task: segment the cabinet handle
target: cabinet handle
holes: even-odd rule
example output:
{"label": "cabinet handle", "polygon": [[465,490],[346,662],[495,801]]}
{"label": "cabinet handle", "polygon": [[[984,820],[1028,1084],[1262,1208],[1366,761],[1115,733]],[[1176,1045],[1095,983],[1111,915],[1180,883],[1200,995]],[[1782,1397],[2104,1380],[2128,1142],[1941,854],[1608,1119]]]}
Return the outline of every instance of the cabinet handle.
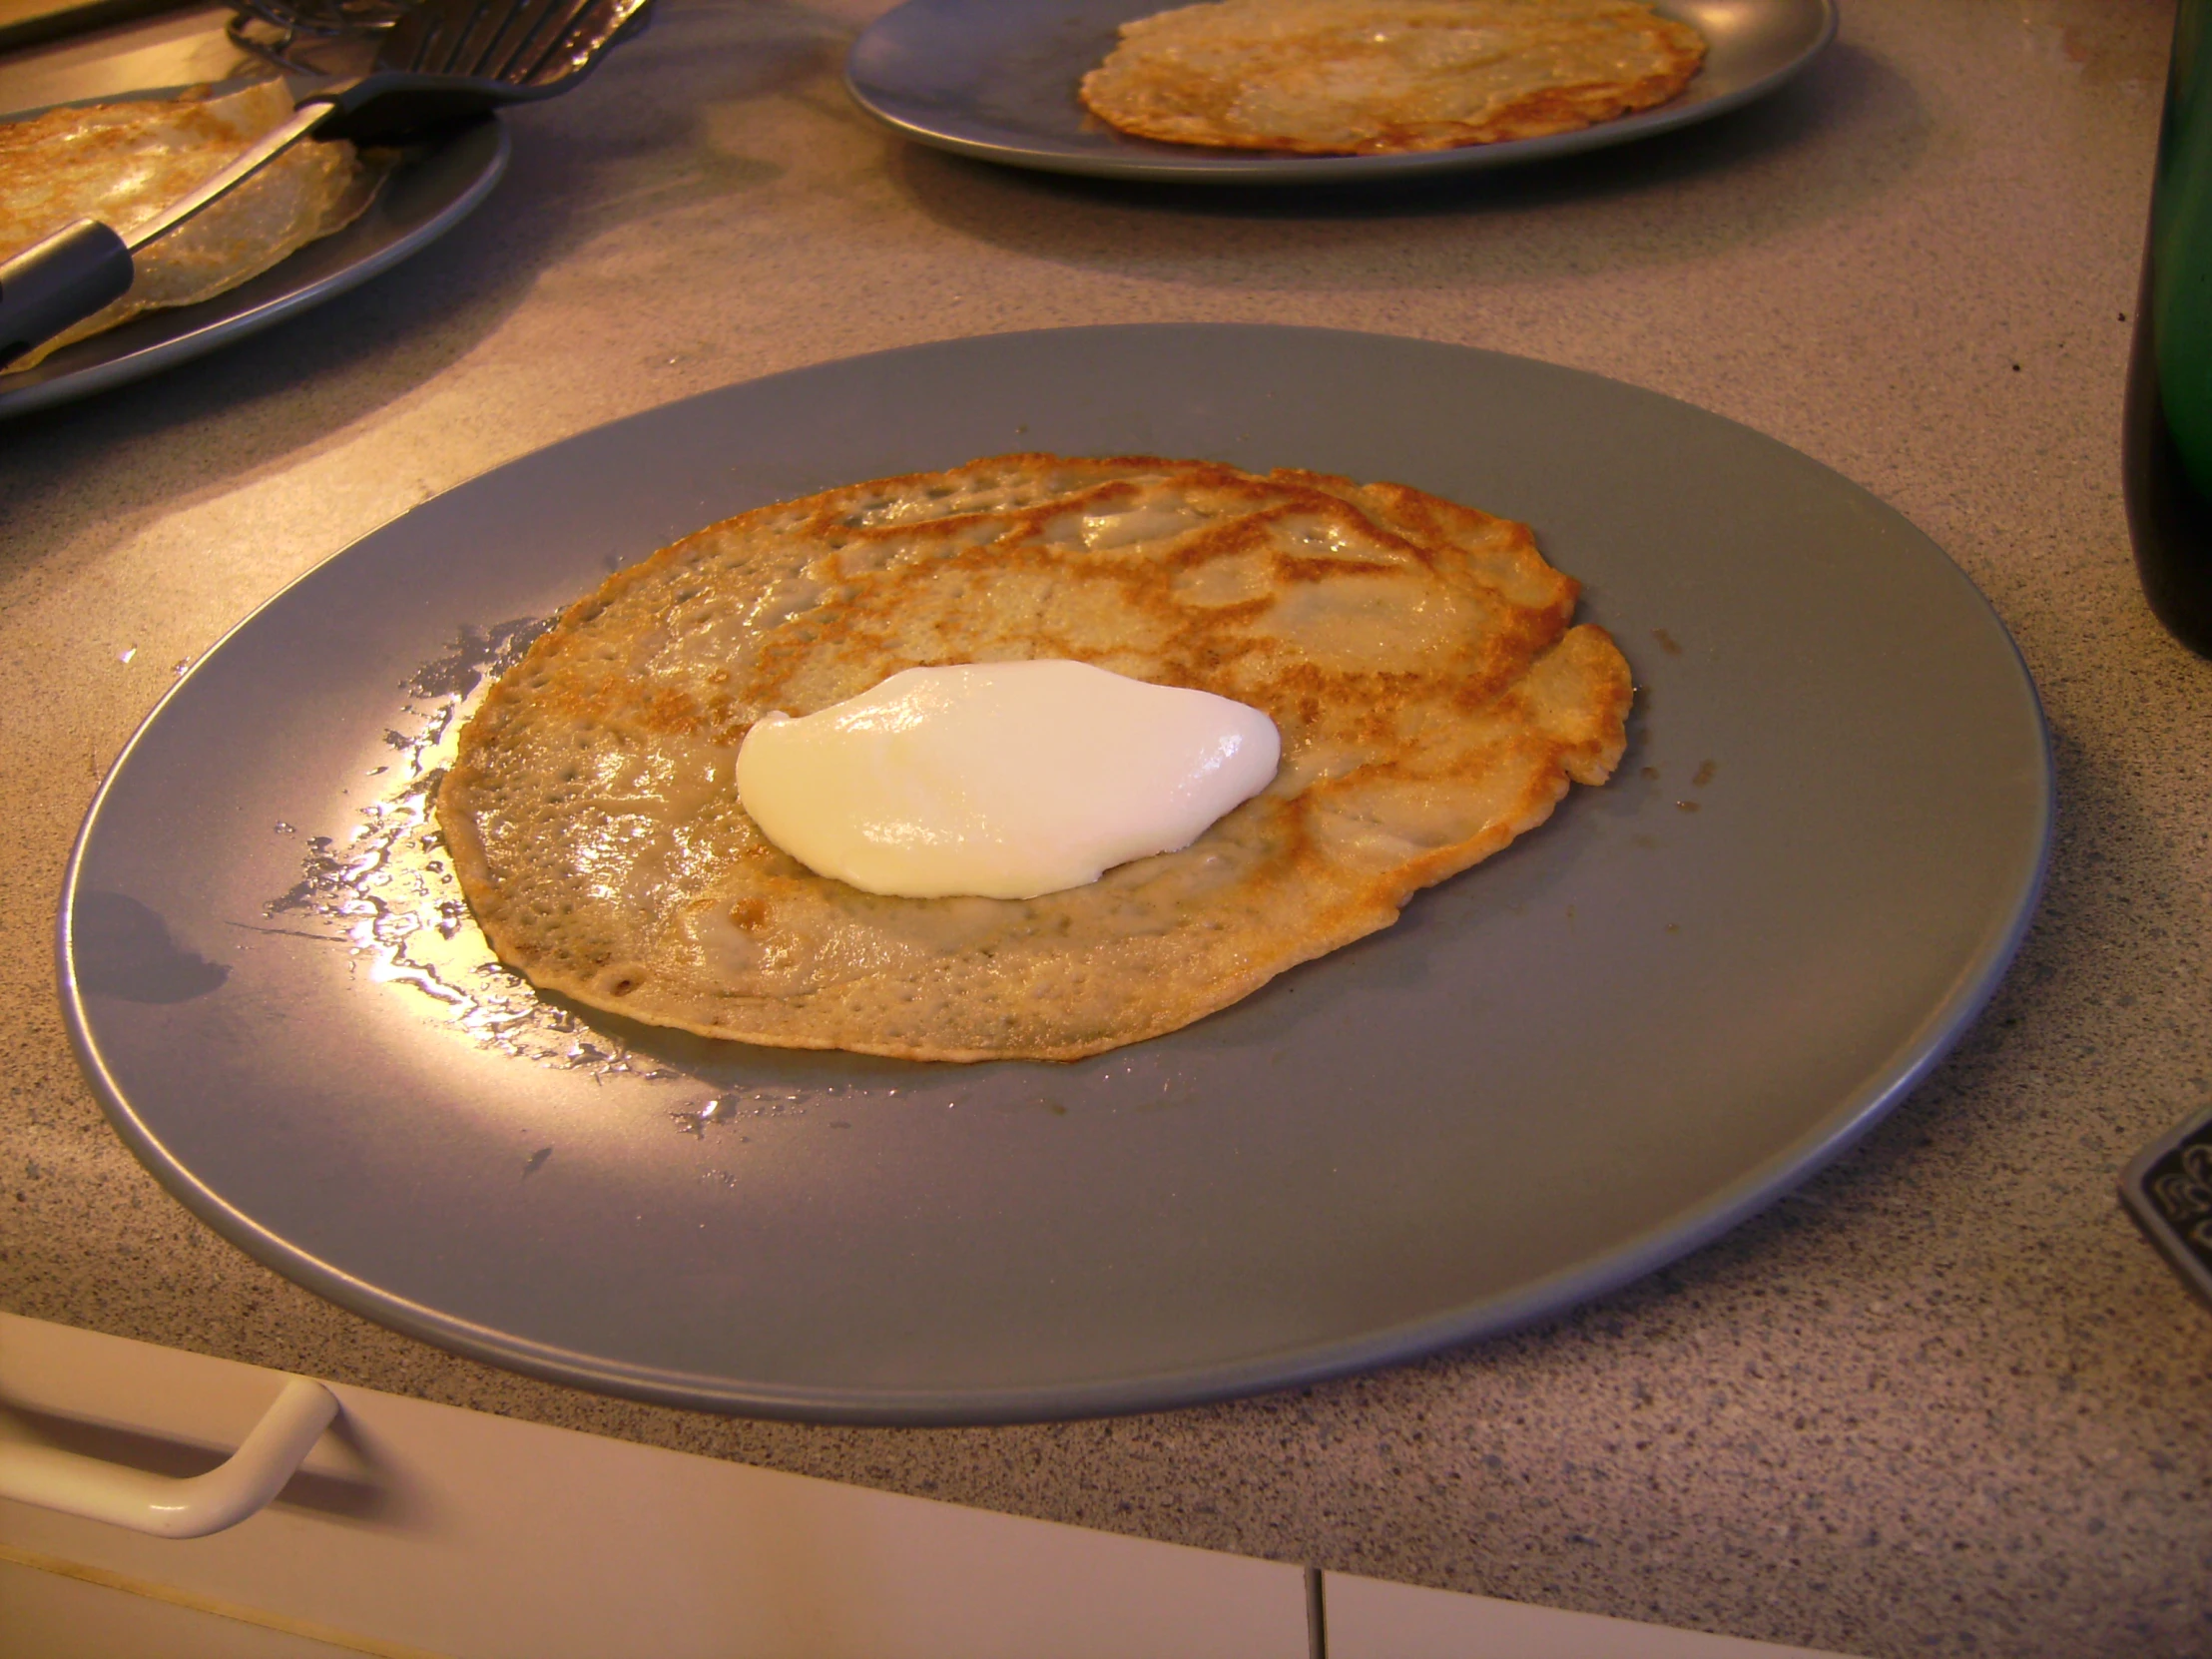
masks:
{"label": "cabinet handle", "polygon": [[338,1410],[338,1400],[324,1384],[292,1377],[235,1453],[219,1467],[191,1478],[165,1477],[41,1445],[0,1442],[0,1496],[169,1538],[197,1538],[234,1526],[270,1503],[290,1478]]}

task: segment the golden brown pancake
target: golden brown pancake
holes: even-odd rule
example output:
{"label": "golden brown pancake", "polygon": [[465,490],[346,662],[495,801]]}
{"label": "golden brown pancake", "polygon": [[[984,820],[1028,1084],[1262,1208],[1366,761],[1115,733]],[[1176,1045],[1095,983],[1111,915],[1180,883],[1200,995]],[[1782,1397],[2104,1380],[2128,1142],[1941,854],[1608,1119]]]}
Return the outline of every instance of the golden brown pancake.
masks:
{"label": "golden brown pancake", "polygon": [[[1411,892],[1474,864],[1546,819],[1573,781],[1602,784],[1621,756],[1629,669],[1602,629],[1570,626],[1578,585],[1543,562],[1526,528],[1398,485],[1145,457],[1078,460],[1030,453],[836,489],[712,525],[619,574],[570,610],[491,690],[463,734],[436,809],[463,890],[500,958],[543,988],[637,1019],[750,1042],[933,1059],[1076,1058],[1173,1030],[1245,996],[1282,970],[1390,924]],[[1273,718],[1284,746],[1276,781],[1180,851],[1124,863],[1091,884],[1025,900],[880,897],[812,872],[762,837],[732,783],[737,746],[763,714],[818,712],[911,666],[1059,658],[1241,700]]]}
{"label": "golden brown pancake", "polygon": [[[282,82],[269,79],[220,98],[187,97],[57,109],[24,121],[0,124],[0,259],[15,254],[79,219],[93,218],[126,235],[177,201],[290,116],[294,105]],[[232,288],[273,266],[308,242],[342,228],[360,214],[373,196],[382,169],[364,164],[349,143],[298,143],[232,194],[134,255],[134,285],[121,299],[8,366],[26,369],[62,345],[117,325],[152,308],[193,303]]]}
{"label": "golden brown pancake", "polygon": [[1682,91],[1701,65],[1706,45],[1697,31],[1634,0],[1224,0],[1166,11],[1122,25],[1120,45],[1079,86],[1084,106],[1115,128],[1142,137],[1183,144],[1314,154],[1374,154],[1431,151],[1573,131],[1666,102]]}

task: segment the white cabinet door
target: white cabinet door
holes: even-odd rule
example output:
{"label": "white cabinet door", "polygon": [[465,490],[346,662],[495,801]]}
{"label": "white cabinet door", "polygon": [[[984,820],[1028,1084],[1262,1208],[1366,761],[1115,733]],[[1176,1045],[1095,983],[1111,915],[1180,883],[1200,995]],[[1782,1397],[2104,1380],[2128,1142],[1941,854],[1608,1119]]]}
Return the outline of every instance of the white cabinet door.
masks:
{"label": "white cabinet door", "polygon": [[[336,1384],[343,1416],[276,1503],[231,1530],[196,1540],[164,1540],[18,1503],[0,1502],[0,1552],[20,1567],[72,1563],[169,1599],[367,1652],[401,1648],[464,1659],[599,1659],[625,1654],[724,1659],[972,1659],[1134,1654],[1306,1659],[1309,1649],[1303,1569],[987,1512],[677,1453]],[[112,1427],[109,1450],[180,1473],[195,1444],[210,1465],[258,1419],[282,1380],[257,1369],[0,1315],[0,1432],[82,1445]]]}
{"label": "white cabinet door", "polygon": [[[158,1652],[168,1659],[320,1659],[337,1652],[405,1659],[1819,1659],[1803,1651],[1351,1577],[863,1489],[333,1384],[341,1413],[274,1503],[226,1532],[172,1540],[0,1498],[0,1659],[72,1659]],[[262,1416],[286,1380],[251,1367],[0,1314],[0,1479],[9,1441],[94,1453],[162,1474],[192,1475],[221,1462]]]}

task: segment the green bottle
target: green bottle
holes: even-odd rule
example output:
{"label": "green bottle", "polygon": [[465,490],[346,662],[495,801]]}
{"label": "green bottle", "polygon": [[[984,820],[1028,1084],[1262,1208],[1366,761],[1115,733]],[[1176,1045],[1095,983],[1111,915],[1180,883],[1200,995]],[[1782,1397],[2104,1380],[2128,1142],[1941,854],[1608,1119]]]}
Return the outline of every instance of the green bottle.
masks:
{"label": "green bottle", "polygon": [[2140,580],[2153,611],[2178,638],[2201,654],[2212,656],[2212,0],[2180,0],[2136,318],[2124,421],[2123,472],[2128,513]]}

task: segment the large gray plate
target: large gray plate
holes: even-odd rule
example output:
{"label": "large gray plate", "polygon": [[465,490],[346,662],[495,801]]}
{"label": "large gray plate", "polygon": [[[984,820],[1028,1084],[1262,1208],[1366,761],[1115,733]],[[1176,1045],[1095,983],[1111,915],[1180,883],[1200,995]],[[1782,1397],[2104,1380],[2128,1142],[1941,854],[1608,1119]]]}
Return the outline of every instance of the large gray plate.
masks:
{"label": "large gray plate", "polygon": [[442,136],[406,157],[362,215],[344,230],[306,246],[261,276],[202,303],[159,310],[66,347],[28,370],[0,376],[0,418],[23,414],[122,384],[217,349],[356,286],[429,245],[473,211],[491,191],[507,165],[510,143],[505,128],[492,117]]}
{"label": "large gray plate", "polygon": [[[269,603],[184,678],[121,759],[85,825],[62,910],[63,993],[84,1060],[121,1134],[188,1206],[276,1269],[373,1318],[484,1359],[602,1389],[745,1412],[883,1421],[997,1420],[1161,1406],[1316,1379],[1499,1332],[1619,1285],[1713,1238],[1835,1155],[1914,1085],[1989,996],[2030,914],[2050,827],[2050,772],[2035,693],[2000,623],[1939,549],[1866,491],[1769,438],[1681,403],[1588,374],[1473,350],[1337,331],[1197,325],[1056,330],[922,345],[736,385],[589,432],[454,489],[365,538]],[[1549,827],[1414,902],[1400,923],[1173,1036],[1075,1065],[932,1066],[579,1029],[568,1057],[501,1054],[269,900],[295,882],[308,833],[343,837],[380,791],[406,684],[468,629],[547,612],[677,533],[775,497],[1016,447],[1194,454],[1402,480],[1527,520],[1631,658],[1641,688],[1629,755],[1612,785],[1574,792]],[[627,1039],[671,1076],[603,1063]]]}
{"label": "large gray plate", "polygon": [[1686,92],[1661,108],[1570,133],[1431,153],[1357,157],[1307,157],[1222,151],[1152,142],[1119,134],[1088,115],[1076,98],[1077,82],[1113,48],[1120,23],[1165,9],[1164,0],[908,0],[864,30],[847,58],[845,85],[858,106],[907,139],[981,159],[1060,173],[1174,183],[1253,185],[1343,183],[1471,171],[1538,160],[1636,140],[1714,116],[1770,93],[1807,66],[1837,32],[1835,0],[1662,0],[1654,9],[1699,27],[1710,43],[1707,62]]}

